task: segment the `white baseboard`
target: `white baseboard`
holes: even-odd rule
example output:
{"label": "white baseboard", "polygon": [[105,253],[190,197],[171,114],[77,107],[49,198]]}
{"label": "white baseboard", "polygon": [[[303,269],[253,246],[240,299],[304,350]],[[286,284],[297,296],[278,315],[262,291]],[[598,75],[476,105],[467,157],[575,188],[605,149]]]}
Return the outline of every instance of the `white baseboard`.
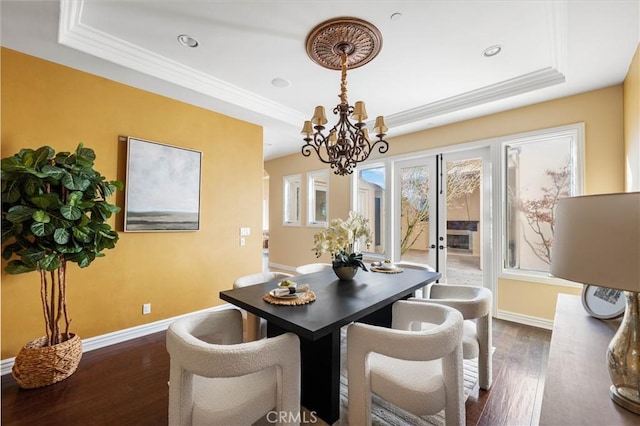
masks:
{"label": "white baseboard", "polygon": [[553,321],[547,319],[525,315],[517,313],[506,311],[498,310],[496,318],[530,326],[551,330],[553,329]]}
{"label": "white baseboard", "polygon": [[[166,330],[171,323],[177,319],[196,314],[213,311],[232,308],[231,303],[218,306],[198,311],[161,320],[151,323],[133,327],[89,338],[82,339],[83,353],[147,335]],[[4,375],[10,373],[15,361],[15,357],[0,360],[0,375]]]}
{"label": "white baseboard", "polygon": [[270,262],[268,265],[270,268],[282,270],[287,271],[291,271],[289,272],[295,273],[296,267],[291,267],[293,266],[286,265]]}

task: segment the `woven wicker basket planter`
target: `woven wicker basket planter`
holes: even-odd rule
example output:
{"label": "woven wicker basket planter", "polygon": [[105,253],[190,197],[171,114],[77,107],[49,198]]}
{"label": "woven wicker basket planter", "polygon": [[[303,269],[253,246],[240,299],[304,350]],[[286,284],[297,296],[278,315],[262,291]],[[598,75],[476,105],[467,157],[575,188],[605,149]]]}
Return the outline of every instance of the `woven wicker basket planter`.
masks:
{"label": "woven wicker basket planter", "polygon": [[73,334],[71,338],[59,344],[52,346],[45,346],[47,339],[44,337],[31,341],[22,348],[16,357],[12,370],[12,374],[19,386],[26,389],[37,388],[49,385],[64,380],[76,371],[82,355],[82,341],[77,335]]}

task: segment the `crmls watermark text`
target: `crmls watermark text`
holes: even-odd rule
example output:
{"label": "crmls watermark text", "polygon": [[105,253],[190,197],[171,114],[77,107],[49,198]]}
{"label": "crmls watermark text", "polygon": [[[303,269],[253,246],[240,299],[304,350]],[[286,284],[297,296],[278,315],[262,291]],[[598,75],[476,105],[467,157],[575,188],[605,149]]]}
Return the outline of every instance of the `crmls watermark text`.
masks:
{"label": "crmls watermark text", "polygon": [[266,420],[270,423],[316,423],[318,419],[315,411],[307,412],[299,412],[277,411],[271,411],[267,413]]}

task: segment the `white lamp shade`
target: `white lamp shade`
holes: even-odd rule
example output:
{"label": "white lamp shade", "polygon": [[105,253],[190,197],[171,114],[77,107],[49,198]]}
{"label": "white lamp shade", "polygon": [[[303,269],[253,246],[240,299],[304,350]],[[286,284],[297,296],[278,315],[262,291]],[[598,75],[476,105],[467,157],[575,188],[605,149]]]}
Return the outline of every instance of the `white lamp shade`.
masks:
{"label": "white lamp shade", "polygon": [[588,284],[627,291],[640,292],[640,191],[631,193],[608,194],[565,198],[560,200],[556,207],[554,237],[552,251],[551,273],[558,277],[584,284]]}

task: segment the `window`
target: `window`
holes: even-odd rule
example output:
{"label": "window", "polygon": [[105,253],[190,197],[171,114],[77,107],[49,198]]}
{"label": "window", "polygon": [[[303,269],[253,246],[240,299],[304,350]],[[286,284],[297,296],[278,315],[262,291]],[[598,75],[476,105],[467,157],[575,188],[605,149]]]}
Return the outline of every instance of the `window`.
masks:
{"label": "window", "polygon": [[329,192],[329,175],[327,170],[308,173],[308,207],[307,211],[308,215],[308,226],[314,226],[324,227],[327,225]]}
{"label": "window", "polygon": [[299,174],[294,175],[284,176],[283,181],[284,188],[283,189],[283,224],[289,226],[300,226],[301,206],[301,175]]}
{"label": "window", "polygon": [[553,240],[555,206],[560,198],[582,194],[582,169],[583,135],[582,126],[569,126],[566,128],[546,131],[524,138],[504,142],[505,181],[504,242],[503,272],[523,273],[535,275],[540,274],[548,275],[551,261]]}
{"label": "window", "polygon": [[377,166],[375,167],[358,169],[357,182],[357,191],[356,206],[355,210],[365,217],[369,219],[369,223],[372,233],[372,244],[368,249],[364,247],[360,249],[370,253],[381,254],[385,254],[385,238],[387,222],[387,218],[385,206],[385,166]]}

